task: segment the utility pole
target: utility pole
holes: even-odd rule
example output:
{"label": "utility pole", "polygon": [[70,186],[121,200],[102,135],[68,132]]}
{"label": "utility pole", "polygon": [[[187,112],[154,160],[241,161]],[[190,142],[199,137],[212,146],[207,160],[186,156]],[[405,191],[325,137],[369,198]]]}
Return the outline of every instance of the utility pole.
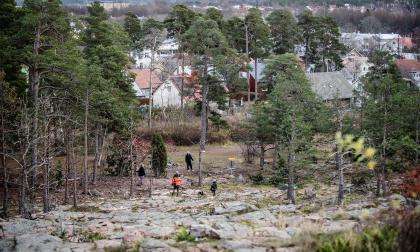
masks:
{"label": "utility pole", "polygon": [[150,130],[152,127],[152,104],[153,98],[152,79],[152,74],[154,70],[154,49],[155,51],[157,37],[155,35],[153,45],[151,48],[151,62],[150,66],[149,85],[149,98],[148,121],[148,126]]}

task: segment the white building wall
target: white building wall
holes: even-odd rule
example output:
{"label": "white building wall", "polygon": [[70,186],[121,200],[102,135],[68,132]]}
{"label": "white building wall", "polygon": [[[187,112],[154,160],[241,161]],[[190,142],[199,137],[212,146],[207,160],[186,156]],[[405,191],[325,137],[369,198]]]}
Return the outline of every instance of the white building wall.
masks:
{"label": "white building wall", "polygon": [[181,96],[179,91],[171,81],[167,80],[156,89],[153,95],[153,105],[157,107],[180,107],[181,105]]}
{"label": "white building wall", "polygon": [[[173,57],[177,52],[178,50],[178,43],[173,39],[167,39],[162,42],[162,43],[157,50],[154,55],[156,63],[167,58]],[[134,59],[136,68],[149,68],[151,63],[151,51],[152,50],[146,49],[142,51],[137,53],[131,52],[130,55]]]}

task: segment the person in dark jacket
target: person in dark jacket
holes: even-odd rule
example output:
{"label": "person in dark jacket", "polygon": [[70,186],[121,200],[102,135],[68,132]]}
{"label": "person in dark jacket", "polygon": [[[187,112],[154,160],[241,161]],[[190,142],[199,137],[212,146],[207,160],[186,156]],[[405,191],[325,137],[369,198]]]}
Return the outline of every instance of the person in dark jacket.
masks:
{"label": "person in dark jacket", "polygon": [[188,151],[185,157],[185,161],[187,166],[187,171],[190,170],[192,171],[192,161],[194,160],[192,156],[189,151]]}
{"label": "person in dark jacket", "polygon": [[213,196],[215,196],[217,188],[217,181],[214,179],[211,185],[210,191],[211,190],[213,194]]}
{"label": "person in dark jacket", "polygon": [[143,182],[143,178],[144,178],[146,174],[145,171],[143,164],[140,164],[140,166],[138,170],[137,171],[140,181],[139,179],[139,186],[142,186]]}

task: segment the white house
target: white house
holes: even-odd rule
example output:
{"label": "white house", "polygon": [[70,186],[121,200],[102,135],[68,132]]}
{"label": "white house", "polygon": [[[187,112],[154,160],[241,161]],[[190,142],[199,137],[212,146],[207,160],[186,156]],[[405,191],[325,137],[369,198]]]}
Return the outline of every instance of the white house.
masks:
{"label": "white house", "polygon": [[369,52],[373,50],[378,50],[387,51],[392,54],[397,55],[402,52],[402,47],[400,44],[401,35],[397,34],[380,34],[360,33],[342,33],[340,38],[340,42],[347,46],[349,48],[358,50],[360,52],[365,53]]}
{"label": "white house", "polygon": [[363,55],[355,49],[353,49],[342,58],[342,61],[343,67],[341,71],[346,78],[353,86],[353,89],[357,87],[360,81],[360,79],[368,73],[370,68],[373,64],[369,63],[368,61],[368,57],[367,57]]}
{"label": "white house", "polygon": [[153,96],[153,106],[158,107],[180,107],[181,105],[181,95],[180,91],[176,85],[169,79],[164,82],[154,91]]}
{"label": "white house", "polygon": [[[175,39],[165,39],[161,44],[156,51],[154,56],[155,58],[155,62],[161,62],[173,57],[177,52],[179,47],[178,44]],[[133,58],[135,62],[135,68],[149,68],[151,63],[151,51],[150,49],[146,49],[138,53],[136,52],[131,52],[130,55]]]}

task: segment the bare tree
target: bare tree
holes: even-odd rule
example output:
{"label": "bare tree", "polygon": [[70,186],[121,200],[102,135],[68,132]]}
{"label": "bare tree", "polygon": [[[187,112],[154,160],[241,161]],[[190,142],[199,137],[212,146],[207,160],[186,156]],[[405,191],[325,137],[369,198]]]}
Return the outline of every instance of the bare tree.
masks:
{"label": "bare tree", "polygon": [[84,129],[84,157],[83,176],[83,193],[86,194],[88,193],[88,124],[89,104],[89,92],[88,88],[86,88],[85,107]]}

